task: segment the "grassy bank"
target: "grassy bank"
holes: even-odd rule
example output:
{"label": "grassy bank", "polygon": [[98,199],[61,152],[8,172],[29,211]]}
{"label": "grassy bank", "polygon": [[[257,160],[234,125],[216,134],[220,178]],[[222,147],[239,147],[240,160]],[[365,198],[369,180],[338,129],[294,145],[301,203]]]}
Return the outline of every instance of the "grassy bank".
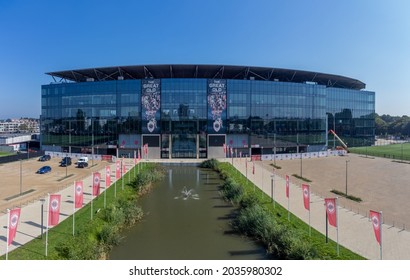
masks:
{"label": "grassy bank", "polygon": [[256,187],[241,174],[238,173],[234,167],[227,163],[220,163],[215,160],[211,160],[204,163],[203,167],[211,168],[219,172],[221,177],[225,182],[221,188],[221,194],[229,201],[238,207],[235,219],[231,226],[240,233],[260,241],[265,245],[268,254],[274,259],[342,259],[355,260],[364,258],[345,248],[340,245],[340,254],[337,255],[335,242],[329,239],[329,243],[325,243],[325,236],[312,228],[310,237],[309,234],[309,226],[294,215],[290,214],[290,220],[288,220],[288,211],[277,203],[273,205],[271,198]]}
{"label": "grassy bank", "polygon": [[[80,260],[91,259],[89,260],[101,259],[105,259],[111,248],[119,243],[121,238],[121,230],[134,224],[140,220],[143,216],[143,211],[136,203],[139,197],[145,193],[149,192],[152,182],[162,178],[163,174],[162,168],[158,165],[152,164],[143,164],[144,168],[137,174],[136,178],[128,181],[129,177],[126,173],[123,178],[117,181],[117,187],[116,196],[114,185],[106,190],[106,208],[104,208],[104,193],[93,200],[93,219],[91,219],[91,205],[87,204],[75,213],[75,234],[73,237],[73,216],[69,217],[56,226],[49,230],[48,239],[48,257],[45,256],[45,236],[35,239],[21,247],[16,249],[9,253],[9,259],[28,260],[57,259]],[[124,190],[121,189],[123,179],[124,181]],[[130,170],[132,176],[135,170]],[[6,258],[3,255],[1,259]]]}

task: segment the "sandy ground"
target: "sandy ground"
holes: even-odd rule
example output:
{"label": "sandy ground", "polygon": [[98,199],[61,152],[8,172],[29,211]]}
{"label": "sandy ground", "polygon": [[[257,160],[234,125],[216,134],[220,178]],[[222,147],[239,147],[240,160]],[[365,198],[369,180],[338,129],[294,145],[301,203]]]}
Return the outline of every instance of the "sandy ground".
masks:
{"label": "sandy ground", "polygon": [[[314,158],[299,160],[276,161],[276,164],[283,168],[275,171],[282,176],[295,174],[300,175],[302,163],[302,176],[311,180],[311,188],[312,192],[321,197],[335,197],[336,195],[330,192],[333,188],[344,193],[346,192],[346,162],[347,160],[347,190],[348,194],[362,199],[362,202],[356,202],[342,198],[339,199],[340,205],[350,210],[365,216],[367,216],[370,210],[383,211],[383,215],[385,224],[393,225],[399,228],[410,229],[410,164],[397,162],[388,159],[369,157],[353,154],[349,154],[346,156],[339,156],[324,158]],[[291,175],[292,182],[299,185],[303,182]],[[263,163],[265,168],[273,168],[270,164],[274,162],[265,161]]]}
{"label": "sandy ground", "polygon": [[[42,198],[46,197],[47,193],[51,193],[56,192],[74,183],[75,180],[83,179],[93,173],[105,167],[108,163],[104,161],[89,161],[89,167],[84,169],[76,168],[75,161],[77,160],[73,159],[72,165],[66,168],[59,165],[60,158],[53,158],[49,161],[43,162],[38,161],[38,157],[21,161],[21,170],[19,161],[0,165],[0,211],[6,214],[6,209],[29,204]],[[51,173],[43,174],[36,174],[36,170],[45,165],[49,165],[52,169]]]}

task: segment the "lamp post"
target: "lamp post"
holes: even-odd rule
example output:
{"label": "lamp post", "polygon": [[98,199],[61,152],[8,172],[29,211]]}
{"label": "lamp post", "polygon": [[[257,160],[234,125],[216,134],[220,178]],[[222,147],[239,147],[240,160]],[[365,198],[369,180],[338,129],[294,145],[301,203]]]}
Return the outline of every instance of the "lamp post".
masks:
{"label": "lamp post", "polygon": [[346,175],[345,182],[346,182],[345,189],[345,193],[347,197],[348,191],[347,193],[348,181],[348,164],[349,160],[346,160]]}
{"label": "lamp post", "polygon": [[22,194],[22,161],[20,158],[20,197]]}

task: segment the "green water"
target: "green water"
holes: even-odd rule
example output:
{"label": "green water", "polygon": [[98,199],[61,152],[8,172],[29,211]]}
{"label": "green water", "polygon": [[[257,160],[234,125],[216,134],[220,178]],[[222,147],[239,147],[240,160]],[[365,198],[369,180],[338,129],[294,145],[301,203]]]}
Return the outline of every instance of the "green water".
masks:
{"label": "green water", "polygon": [[246,238],[234,234],[229,224],[235,208],[221,199],[218,190],[221,181],[215,172],[191,166],[182,166],[171,165],[166,166],[167,174],[164,180],[156,184],[152,192],[138,201],[146,215],[143,221],[132,228],[123,233],[124,237],[120,245],[114,248],[108,258],[112,260],[204,260],[266,259],[264,248],[259,244]]}

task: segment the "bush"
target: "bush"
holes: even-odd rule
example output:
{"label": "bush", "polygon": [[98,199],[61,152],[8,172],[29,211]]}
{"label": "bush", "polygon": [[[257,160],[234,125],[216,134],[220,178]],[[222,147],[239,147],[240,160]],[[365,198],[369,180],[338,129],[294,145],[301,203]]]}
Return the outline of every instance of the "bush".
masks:
{"label": "bush", "polygon": [[200,167],[205,168],[214,169],[212,170],[218,171],[219,169],[219,161],[218,161],[215,159],[208,159],[210,160],[203,161],[200,165]]}
{"label": "bush", "polygon": [[224,181],[226,182],[222,185],[221,190],[222,195],[226,200],[230,201],[235,204],[239,203],[243,197],[244,191],[243,187],[238,184],[232,180],[227,179],[229,180]]}

